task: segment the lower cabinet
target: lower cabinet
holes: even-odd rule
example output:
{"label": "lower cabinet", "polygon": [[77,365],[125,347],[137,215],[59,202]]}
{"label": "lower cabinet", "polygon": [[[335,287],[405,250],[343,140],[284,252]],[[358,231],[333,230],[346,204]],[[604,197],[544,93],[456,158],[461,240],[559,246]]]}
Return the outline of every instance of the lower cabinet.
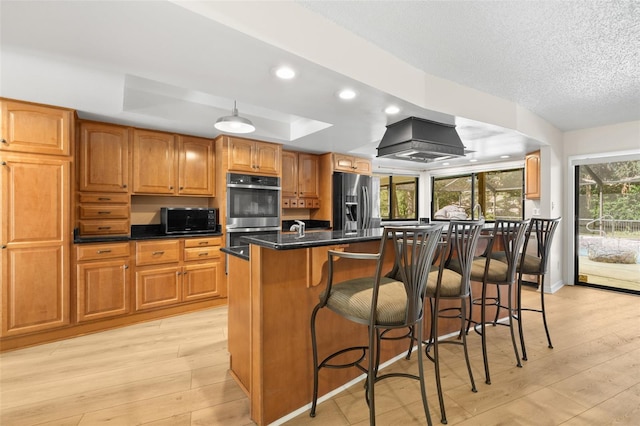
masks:
{"label": "lower cabinet", "polygon": [[106,243],[82,245],[76,247],[76,317],[78,323],[98,319],[105,319],[130,313],[130,295],[131,291],[130,282],[130,261],[129,257],[130,251],[128,242],[122,243]]}
{"label": "lower cabinet", "polygon": [[226,296],[226,290],[224,270],[224,261],[220,251],[221,237],[211,237],[207,238],[193,238],[177,240],[160,240],[136,242],[135,309],[141,311],[174,305],[185,302],[202,299]]}

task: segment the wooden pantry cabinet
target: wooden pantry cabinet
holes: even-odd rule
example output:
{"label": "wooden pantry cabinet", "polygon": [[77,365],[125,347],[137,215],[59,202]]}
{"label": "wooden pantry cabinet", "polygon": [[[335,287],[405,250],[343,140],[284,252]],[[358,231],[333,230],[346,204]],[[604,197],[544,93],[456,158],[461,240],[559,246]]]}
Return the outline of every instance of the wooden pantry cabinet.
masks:
{"label": "wooden pantry cabinet", "polygon": [[0,336],[7,337],[60,328],[70,323],[69,293],[70,289],[71,199],[71,159],[69,155],[73,129],[73,111],[66,109],[0,99],[1,118],[0,169],[0,214],[2,221],[0,236],[2,250],[1,285],[2,314],[0,320]]}
{"label": "wooden pantry cabinet", "polygon": [[130,313],[131,278],[130,259],[130,242],[118,242],[113,243],[82,244],[76,246],[76,321],[80,323],[92,320],[110,318]]}
{"label": "wooden pantry cabinet", "polygon": [[319,158],[317,155],[299,152],[287,151],[282,151],[282,208],[304,208],[311,209],[320,207],[319,193]]}
{"label": "wooden pantry cabinet", "polygon": [[221,237],[198,238],[142,241],[136,242],[135,307],[137,311],[141,311],[174,305],[185,302],[207,298],[220,297],[226,297],[226,287],[224,277],[224,259],[220,251],[222,241]]}
{"label": "wooden pantry cabinet", "polygon": [[148,130],[134,129],[133,134],[132,162],[133,178],[133,194],[142,194],[202,196],[211,197],[215,196],[214,146],[212,140],[188,136],[176,135]]}
{"label": "wooden pantry cabinet", "polygon": [[29,153],[39,155],[46,155],[69,156],[71,152],[71,136],[74,114],[73,110],[0,98],[1,122],[0,151]]}
{"label": "wooden pantry cabinet", "polygon": [[258,173],[262,175],[272,175],[279,176],[281,172],[281,158],[282,154],[281,145],[234,137],[223,136],[223,140],[226,147],[228,158],[228,171],[235,172],[245,172]]}

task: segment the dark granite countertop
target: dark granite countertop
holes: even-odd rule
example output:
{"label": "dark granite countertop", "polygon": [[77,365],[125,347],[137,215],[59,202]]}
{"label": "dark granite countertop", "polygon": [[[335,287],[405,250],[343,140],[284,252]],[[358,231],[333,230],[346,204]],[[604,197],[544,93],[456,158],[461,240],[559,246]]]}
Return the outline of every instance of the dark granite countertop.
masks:
{"label": "dark granite countertop", "polygon": [[362,230],[352,232],[338,231],[319,231],[306,233],[304,236],[300,237],[295,233],[289,233],[279,232],[276,234],[264,235],[245,237],[241,237],[241,241],[276,250],[284,250],[315,247],[331,245],[380,240],[383,233],[383,229],[379,228]]}
{"label": "dark granite countertop", "polygon": [[216,232],[185,234],[165,234],[162,229],[161,225],[132,225],[130,236],[111,236],[89,237],[80,237],[78,234],[78,228],[74,229],[74,244],[105,242],[115,242],[135,240],[165,239],[180,238],[191,238],[215,236],[219,236],[223,235],[219,226]]}
{"label": "dark granite countertop", "polygon": [[238,257],[245,260],[249,260],[249,247],[248,245],[244,245],[242,246],[224,247],[220,249],[222,252],[231,255]]}

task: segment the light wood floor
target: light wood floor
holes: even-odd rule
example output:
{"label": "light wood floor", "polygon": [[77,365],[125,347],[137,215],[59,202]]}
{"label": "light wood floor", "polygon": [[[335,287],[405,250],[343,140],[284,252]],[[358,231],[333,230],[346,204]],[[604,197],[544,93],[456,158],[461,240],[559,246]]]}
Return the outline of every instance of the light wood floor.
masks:
{"label": "light wood floor", "polygon": [[[229,375],[226,341],[226,311],[223,307],[1,354],[1,404],[0,425],[14,425],[251,425],[246,397]],[[492,385],[484,384],[479,336],[469,333],[478,392],[471,393],[461,353],[457,347],[441,351],[443,379],[449,425],[639,425],[640,419],[640,297],[588,288],[567,286],[547,298],[554,349],[547,349],[540,316],[532,313],[524,318],[529,358],[521,369],[516,367],[506,327],[491,328],[489,336]],[[377,420],[380,425],[425,425],[417,382],[405,379],[390,379],[377,384]],[[368,425],[368,411],[364,401],[362,385],[359,383],[320,405],[315,419],[309,419],[308,410],[288,421],[287,425]],[[439,424],[439,412],[431,363],[427,367],[430,404],[434,424]],[[400,360],[390,367],[397,370],[416,370],[415,355],[412,361]],[[539,295],[530,289],[524,299],[537,301]]]}

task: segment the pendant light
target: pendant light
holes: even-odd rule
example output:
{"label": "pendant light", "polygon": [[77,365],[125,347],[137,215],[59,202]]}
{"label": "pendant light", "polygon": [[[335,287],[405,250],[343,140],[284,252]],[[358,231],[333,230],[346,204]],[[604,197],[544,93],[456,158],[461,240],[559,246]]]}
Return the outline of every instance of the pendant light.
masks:
{"label": "pendant light", "polygon": [[232,110],[232,115],[219,118],[216,122],[214,126],[217,129],[223,132],[243,134],[241,133],[250,133],[255,131],[255,127],[250,120],[245,118],[238,115],[238,111],[236,106],[236,102],[234,99],[234,106]]}

